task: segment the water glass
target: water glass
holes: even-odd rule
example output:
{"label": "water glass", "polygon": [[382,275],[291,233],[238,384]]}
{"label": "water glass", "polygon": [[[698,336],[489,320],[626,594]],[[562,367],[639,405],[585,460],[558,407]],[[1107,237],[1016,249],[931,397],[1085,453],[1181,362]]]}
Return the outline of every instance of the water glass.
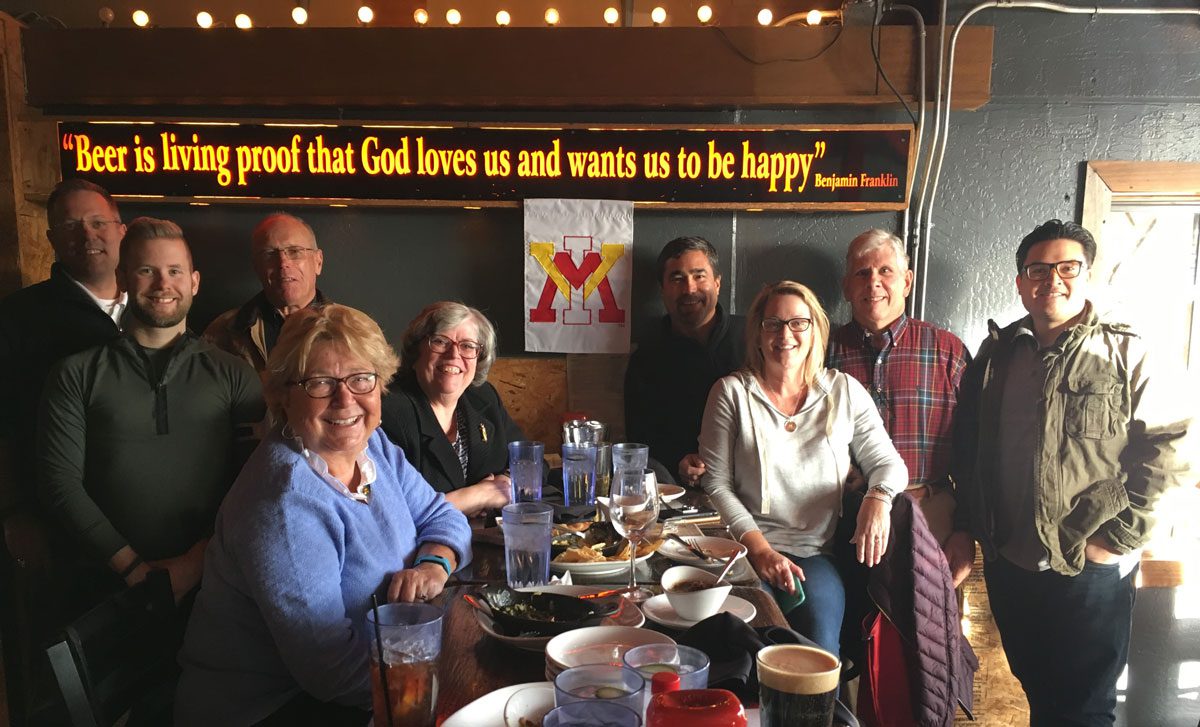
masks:
{"label": "water glass", "polygon": [[441,646],[443,609],[427,604],[410,604],[394,603],[381,606],[376,611],[368,611],[366,619],[370,644],[370,669],[373,697],[374,724],[383,727],[405,725],[416,727],[434,727],[438,686],[438,658]]}
{"label": "water glass", "polygon": [[607,426],[601,422],[595,420],[573,419],[563,423],[563,442],[575,444],[582,443],[597,443],[603,441],[607,438]]}
{"label": "water glass", "polygon": [[591,443],[570,444],[565,442],[562,446],[562,460],[564,504],[568,507],[583,505],[595,505],[595,478],[597,447]]}
{"label": "water glass", "polygon": [[549,570],[553,509],[549,504],[538,502],[522,502],[506,505],[502,510],[502,527],[504,535],[507,581],[512,589],[549,584]]}
{"label": "water glass", "polygon": [[640,716],[628,708],[617,704],[589,702],[574,702],[558,707],[547,714],[542,723],[543,727],[641,727],[642,723]]}
{"label": "water glass", "polygon": [[649,459],[649,448],[647,444],[631,443],[619,443],[612,446],[612,455],[614,478],[619,471],[630,470],[643,471],[648,467]]}
{"label": "water glass", "polygon": [[535,441],[515,441],[508,444],[509,458],[509,471],[511,483],[510,501],[514,503],[540,501],[542,497],[544,454],[544,443]]}
{"label": "water glass", "polygon": [[707,688],[710,660],[706,653],[696,648],[681,645],[667,644],[646,644],[629,650],[624,656],[624,663],[639,672],[647,682],[651,681],[654,673],[661,671],[672,671],[680,676],[680,690],[694,690]]}
{"label": "water glass", "polygon": [[591,705],[602,704],[618,704],[641,715],[644,699],[645,681],[639,673],[626,667],[609,664],[593,664],[566,669],[555,676],[555,703],[558,707],[575,702],[586,702]]}

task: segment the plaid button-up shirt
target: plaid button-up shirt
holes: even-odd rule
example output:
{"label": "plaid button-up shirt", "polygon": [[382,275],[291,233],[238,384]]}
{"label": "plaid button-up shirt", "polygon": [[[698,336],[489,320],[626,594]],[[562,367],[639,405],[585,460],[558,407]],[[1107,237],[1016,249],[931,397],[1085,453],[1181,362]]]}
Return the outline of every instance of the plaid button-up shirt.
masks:
{"label": "plaid button-up shirt", "polygon": [[853,320],[831,334],[826,365],[855,377],[868,389],[896,447],[908,467],[911,485],[943,483],[950,469],[954,418],[961,378],[971,358],[963,343],[953,333],[903,315],[883,332],[884,346],[881,350],[874,347],[868,333]]}

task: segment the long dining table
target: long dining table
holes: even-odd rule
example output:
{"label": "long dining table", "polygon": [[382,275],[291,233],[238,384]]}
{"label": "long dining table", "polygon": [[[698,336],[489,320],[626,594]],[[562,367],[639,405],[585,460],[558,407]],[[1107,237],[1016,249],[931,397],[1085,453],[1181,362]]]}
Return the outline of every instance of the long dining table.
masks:
{"label": "long dining table", "polygon": [[[463,598],[464,594],[476,592],[484,584],[505,582],[504,551],[498,527],[475,530],[473,561],[467,569],[455,575],[434,603],[444,608],[443,642],[439,666],[438,724],[478,698],[498,689],[520,683],[544,681],[545,654],[518,649],[488,636],[481,627],[472,609]],[[748,565],[743,562],[731,574],[730,579],[735,585],[731,593],[752,603],[757,613],[750,623],[752,627],[786,626],[787,622],[770,594],[760,588]],[[656,553],[636,567],[638,583],[660,593],[658,579],[663,571],[676,564],[663,555]],[[629,574],[627,570],[617,574],[575,579],[575,583],[608,587],[623,587]],[[657,624],[647,618],[645,626],[677,637],[680,632]]]}

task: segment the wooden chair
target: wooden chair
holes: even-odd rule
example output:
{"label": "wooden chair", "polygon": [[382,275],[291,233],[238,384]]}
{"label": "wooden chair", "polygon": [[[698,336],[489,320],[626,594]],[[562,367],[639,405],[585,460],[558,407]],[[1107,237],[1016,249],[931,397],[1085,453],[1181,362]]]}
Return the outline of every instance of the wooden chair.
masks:
{"label": "wooden chair", "polygon": [[46,651],[73,727],[109,727],[132,709],[135,717],[129,723],[169,724],[178,667],[176,661],[181,632],[169,578],[165,571],[153,571],[142,583],[114,595],[66,627],[62,639],[48,647]]}

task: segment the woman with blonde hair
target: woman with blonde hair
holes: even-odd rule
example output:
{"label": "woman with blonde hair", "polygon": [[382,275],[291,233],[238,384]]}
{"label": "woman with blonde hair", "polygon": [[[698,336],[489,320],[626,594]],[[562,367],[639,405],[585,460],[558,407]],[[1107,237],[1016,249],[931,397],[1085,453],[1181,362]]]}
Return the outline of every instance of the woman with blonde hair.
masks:
{"label": "woman with blonde hair", "polygon": [[887,548],[891,499],[908,484],[907,469],[888,436],[869,393],[853,378],[823,366],[830,323],[817,298],[808,287],[789,280],[766,285],[752,303],[747,320],[746,367],[718,381],[710,392],[700,435],[700,457],[708,469],[702,484],[735,537],[748,548],[750,562],[763,582],[779,591],[794,592],[794,577],[802,581],[806,600],[787,615],[792,627],[836,655],[846,596],[832,559],[832,541],[841,508],[843,489],[853,463],[861,469],[870,486],[860,512],[854,537],[859,561],[873,567]]}
{"label": "woman with blonde hair", "polygon": [[317,309],[303,309],[288,316],[266,366],[264,392],[274,426],[242,470],[221,507],[205,558],[204,576],[180,657],[183,670],[176,701],[177,725],[366,724],[371,703],[368,662],[370,635],[364,619],[374,596],[380,601],[426,601],[438,594],[451,573],[470,558],[470,529],[464,516],[437,494],[378,428],[382,388],[397,370],[398,360],[376,322],[346,305],[330,305]]}

